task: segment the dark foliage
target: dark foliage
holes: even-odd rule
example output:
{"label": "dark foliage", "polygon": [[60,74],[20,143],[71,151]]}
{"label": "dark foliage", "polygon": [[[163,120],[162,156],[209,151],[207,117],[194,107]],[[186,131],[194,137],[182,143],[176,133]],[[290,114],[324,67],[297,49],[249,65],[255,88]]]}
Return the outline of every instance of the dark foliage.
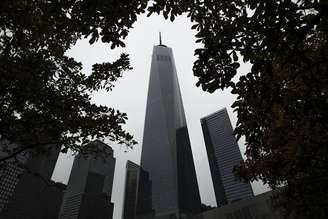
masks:
{"label": "dark foliage", "polygon": [[66,56],[65,52],[75,44],[77,40],[83,37],[88,37],[91,44],[100,39],[108,44],[113,48],[117,46],[124,46],[122,40],[127,36],[128,30],[136,19],[137,14],[144,12],[145,5],[144,1],[130,1],[127,6],[125,2],[117,1],[114,6],[113,1],[50,1],[38,0],[34,1],[18,0],[2,0],[0,4],[0,128],[1,138],[16,143],[20,147],[1,147],[2,151],[6,152],[9,156],[0,159],[4,161],[26,150],[35,153],[42,153],[44,145],[59,144],[64,146],[63,153],[70,149],[76,152],[88,153],[94,149],[87,147],[89,141],[96,138],[108,138],[112,141],[130,146],[136,143],[130,134],[124,131],[122,127],[127,118],[126,114],[114,109],[93,104],[91,100],[92,93],[101,89],[111,90],[115,81],[122,76],[123,72],[130,69],[128,55],[122,54],[120,58],[112,63],[93,64],[92,72],[87,76],[83,74],[81,65],[72,58]]}
{"label": "dark foliage", "polygon": [[[175,17],[185,13],[195,24],[191,27],[197,30],[196,39],[203,45],[194,52],[197,57],[193,68],[194,74],[199,80],[196,85],[209,92],[230,87],[239,98],[233,105],[238,114],[238,121],[235,133],[237,137],[246,136],[247,160],[236,170],[241,176],[251,180],[261,179],[273,188],[282,187],[279,202],[284,207],[286,215],[296,218],[322,218],[328,214],[327,194],[328,182],[327,124],[328,102],[327,92],[328,38],[328,2],[323,0],[210,0],[206,1],[192,0],[154,0],[147,9],[148,0],[132,1],[69,0],[45,1],[5,0],[0,2],[0,130],[3,137],[25,145],[38,144],[60,140],[66,147],[78,151],[87,139],[107,136],[121,143],[132,143],[132,137],[122,130],[121,126],[126,119],[126,115],[112,109],[89,103],[92,92],[102,88],[111,89],[115,80],[126,70],[130,68],[127,55],[123,55],[116,62],[95,65],[91,76],[86,76],[81,73],[81,65],[72,59],[65,56],[65,52],[81,37],[88,37],[91,44],[100,39],[113,47],[124,46],[123,40],[141,12],[162,13],[164,17],[173,21]],[[240,61],[252,63],[252,70],[235,83],[231,80],[236,74]]]}

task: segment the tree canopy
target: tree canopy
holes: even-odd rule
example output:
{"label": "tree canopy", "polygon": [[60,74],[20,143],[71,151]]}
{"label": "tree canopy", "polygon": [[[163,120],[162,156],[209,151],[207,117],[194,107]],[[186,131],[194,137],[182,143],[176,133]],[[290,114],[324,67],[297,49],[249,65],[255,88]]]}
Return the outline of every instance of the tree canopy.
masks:
{"label": "tree canopy", "polygon": [[94,64],[91,72],[88,76],[82,73],[82,64],[67,56],[65,52],[75,44],[77,40],[88,37],[91,44],[100,38],[102,42],[109,43],[111,47],[124,46],[122,40],[127,36],[128,30],[136,19],[136,15],[142,13],[145,3],[141,1],[132,1],[127,5],[123,2],[117,2],[113,8],[113,1],[45,1],[5,0],[0,2],[0,131],[1,137],[20,146],[12,151],[10,147],[1,148],[10,156],[1,158],[1,161],[6,159],[26,150],[37,153],[42,152],[44,145],[59,144],[64,146],[62,151],[65,152],[70,149],[76,152],[88,153],[91,149],[87,147],[89,141],[96,138],[107,138],[114,142],[131,146],[136,143],[131,134],[123,130],[122,126],[128,118],[126,114],[112,108],[97,105],[91,102],[91,97],[94,92],[102,89],[111,90],[116,80],[126,71],[131,69],[127,54],[122,54],[119,59],[111,63],[104,63]]}
{"label": "tree canopy", "polygon": [[[0,132],[2,137],[26,146],[59,140],[67,148],[79,151],[88,139],[109,136],[111,140],[130,145],[134,143],[131,135],[122,130],[122,125],[126,119],[126,114],[104,106],[98,106],[89,102],[92,92],[102,89],[112,90],[113,84],[130,67],[127,54],[123,54],[118,60],[112,63],[94,64],[92,73],[88,76],[81,73],[81,64],[65,55],[65,51],[75,44],[78,39],[87,37],[91,45],[99,40],[106,43],[114,49],[118,46],[124,46],[124,40],[138,15],[147,12],[149,16],[154,13],[163,14],[164,18],[174,21],[175,17],[185,13],[195,25],[191,27],[197,31],[196,40],[200,46],[195,51],[196,59],[193,69],[194,74],[199,80],[196,85],[201,86],[204,91],[213,92],[218,89],[232,88],[232,93],[238,95],[233,107],[239,116],[235,131],[236,137],[246,136],[246,161],[236,170],[242,176],[251,180],[261,179],[273,188],[280,187],[285,200],[289,202],[285,214],[295,218],[322,218],[328,214],[327,202],[328,174],[327,116],[328,111],[327,82],[328,48],[327,44],[328,16],[328,2],[323,0],[186,0],[143,0],[107,1],[95,0],[61,0],[47,1],[3,0],[0,4]],[[252,66],[251,71],[239,78],[238,83],[232,80],[236,74],[240,61],[249,62]]]}

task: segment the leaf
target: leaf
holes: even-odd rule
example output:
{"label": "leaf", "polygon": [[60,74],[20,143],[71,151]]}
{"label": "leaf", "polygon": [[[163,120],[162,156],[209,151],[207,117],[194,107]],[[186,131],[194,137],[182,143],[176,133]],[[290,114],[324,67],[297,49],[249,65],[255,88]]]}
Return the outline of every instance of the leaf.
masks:
{"label": "leaf", "polygon": [[174,14],[171,13],[170,20],[172,23],[175,19],[175,18]]}
{"label": "leaf", "polygon": [[233,59],[236,63],[238,61],[238,57],[235,51],[235,49],[232,54],[233,54]]}
{"label": "leaf", "polygon": [[191,29],[197,29],[199,26],[199,24],[196,24],[192,25]]}

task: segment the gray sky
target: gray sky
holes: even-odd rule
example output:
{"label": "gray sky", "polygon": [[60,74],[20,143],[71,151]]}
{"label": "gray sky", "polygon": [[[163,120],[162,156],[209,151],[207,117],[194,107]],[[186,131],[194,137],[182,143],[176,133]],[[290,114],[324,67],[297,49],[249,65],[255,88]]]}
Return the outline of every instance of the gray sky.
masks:
{"label": "gray sky", "polygon": [[[164,44],[173,49],[178,76],[187,122],[200,190],[202,202],[214,206],[216,205],[213,187],[208,164],[207,156],[200,123],[201,118],[222,108],[226,107],[228,111],[232,124],[235,127],[237,119],[230,106],[232,105],[236,97],[227,90],[223,91],[219,90],[212,94],[206,93],[195,86],[197,79],[193,75],[192,70],[193,62],[195,61],[194,50],[201,46],[195,43],[195,31],[191,30],[191,23],[187,17],[183,16],[178,17],[173,23],[165,20],[160,16],[154,15],[148,18],[144,15],[141,15],[126,39],[126,48],[111,50],[107,44],[97,43],[91,46],[89,45],[87,40],[79,41],[76,46],[67,53],[83,64],[83,70],[87,75],[91,70],[92,64],[113,61],[118,58],[120,53],[123,52],[130,54],[130,60],[133,70],[127,72],[117,83],[113,91],[108,93],[104,92],[100,92],[93,96],[95,103],[110,106],[128,114],[128,120],[125,128],[134,135],[139,144],[132,150],[125,152],[125,147],[111,144],[116,158],[116,165],[112,199],[115,205],[114,210],[114,219],[121,219],[125,174],[125,164],[128,159],[139,164],[140,159],[145,111],[151,60],[151,55],[153,46],[158,44],[158,32],[161,31]],[[60,155],[53,176],[53,180],[67,183],[73,160],[73,157],[68,155]],[[268,190],[261,183],[257,182],[252,184],[253,189],[256,195]],[[246,64],[241,64],[239,75],[247,73],[251,67]],[[245,149],[242,139],[239,143],[242,154]]]}

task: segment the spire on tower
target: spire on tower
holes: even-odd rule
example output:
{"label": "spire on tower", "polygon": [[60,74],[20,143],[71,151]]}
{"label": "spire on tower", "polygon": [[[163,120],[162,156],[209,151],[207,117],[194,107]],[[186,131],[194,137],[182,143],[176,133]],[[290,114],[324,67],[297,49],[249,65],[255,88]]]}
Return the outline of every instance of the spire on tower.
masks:
{"label": "spire on tower", "polygon": [[162,39],[161,32],[159,32],[159,46],[166,47],[166,46],[162,44]]}

